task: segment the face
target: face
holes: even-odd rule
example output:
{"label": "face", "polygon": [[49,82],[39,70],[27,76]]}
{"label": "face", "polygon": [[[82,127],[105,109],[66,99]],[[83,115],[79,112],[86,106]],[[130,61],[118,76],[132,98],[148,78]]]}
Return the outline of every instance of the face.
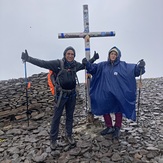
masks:
{"label": "face", "polygon": [[112,61],[110,62],[114,62],[115,61],[117,57],[117,53],[114,51],[112,51],[109,56],[111,58],[108,58]]}
{"label": "face", "polygon": [[68,50],[65,55],[65,57],[68,62],[72,62],[74,59],[74,52],[72,50]]}

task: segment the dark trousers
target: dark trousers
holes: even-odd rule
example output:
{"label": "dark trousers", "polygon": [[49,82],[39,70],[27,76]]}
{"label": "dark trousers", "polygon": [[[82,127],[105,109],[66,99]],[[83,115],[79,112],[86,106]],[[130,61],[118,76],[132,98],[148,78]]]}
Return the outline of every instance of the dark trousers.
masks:
{"label": "dark trousers", "polygon": [[73,116],[75,108],[76,102],[76,93],[73,93],[65,96],[64,94],[62,97],[58,107],[54,106],[54,112],[52,120],[50,135],[51,141],[55,142],[57,140],[59,131],[60,118],[61,118],[63,111],[64,107],[65,108],[66,114],[66,122],[65,126],[66,128],[66,132],[67,136],[71,136],[72,135],[73,121]]}

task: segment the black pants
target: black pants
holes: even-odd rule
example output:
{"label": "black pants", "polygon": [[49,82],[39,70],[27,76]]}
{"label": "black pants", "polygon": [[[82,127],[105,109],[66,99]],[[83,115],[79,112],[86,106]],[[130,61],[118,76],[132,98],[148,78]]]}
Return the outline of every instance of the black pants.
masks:
{"label": "black pants", "polygon": [[63,111],[64,107],[66,111],[66,125],[65,123],[66,128],[66,132],[67,136],[71,136],[72,135],[73,121],[73,116],[75,108],[76,102],[76,92],[74,91],[68,94],[65,94],[63,93],[61,100],[58,107],[56,106],[54,106],[54,112],[52,120],[50,135],[51,141],[55,142],[57,140],[59,131],[60,118],[61,118]]}

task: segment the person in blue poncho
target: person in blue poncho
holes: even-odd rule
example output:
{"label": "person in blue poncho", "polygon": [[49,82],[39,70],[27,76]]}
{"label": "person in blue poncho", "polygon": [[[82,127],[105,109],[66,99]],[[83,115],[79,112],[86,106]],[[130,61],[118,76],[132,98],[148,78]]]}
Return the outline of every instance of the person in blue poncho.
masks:
{"label": "person in blue poncho", "polygon": [[[114,47],[109,50],[108,55],[108,60],[103,62],[91,64],[85,57],[81,62],[86,66],[87,72],[91,74],[92,76],[90,87],[91,110],[94,115],[103,115],[107,128],[101,131],[101,135],[111,134],[112,132],[112,137],[118,139],[120,134],[120,130],[122,123],[122,116],[123,116],[134,121],[136,120],[136,81],[135,77],[137,77],[145,73],[145,63],[143,59],[136,64],[127,63],[120,60],[121,56],[121,51],[116,47]],[[112,121],[112,117],[111,119],[110,113],[115,113],[115,123],[113,127]]]}

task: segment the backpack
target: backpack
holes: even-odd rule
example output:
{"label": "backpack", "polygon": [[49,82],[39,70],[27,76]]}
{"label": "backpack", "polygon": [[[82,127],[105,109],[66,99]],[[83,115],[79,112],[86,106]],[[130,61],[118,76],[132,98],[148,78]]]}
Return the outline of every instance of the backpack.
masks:
{"label": "backpack", "polygon": [[55,96],[55,79],[54,81],[56,74],[51,70],[49,70],[49,72],[47,76],[48,81],[48,85],[53,96],[54,94]]}
{"label": "backpack", "polygon": [[[55,96],[56,92],[56,88],[59,83],[59,85],[61,88],[60,83],[58,78],[62,75],[60,74],[64,73],[65,69],[64,68],[64,63],[62,59],[59,60],[60,64],[60,69],[58,73],[59,74],[57,74],[51,70],[49,70],[49,72],[47,76],[48,81],[48,85],[53,96]],[[74,72],[75,70],[75,86],[77,82],[79,85],[79,81],[78,78],[76,74],[76,66]]]}

